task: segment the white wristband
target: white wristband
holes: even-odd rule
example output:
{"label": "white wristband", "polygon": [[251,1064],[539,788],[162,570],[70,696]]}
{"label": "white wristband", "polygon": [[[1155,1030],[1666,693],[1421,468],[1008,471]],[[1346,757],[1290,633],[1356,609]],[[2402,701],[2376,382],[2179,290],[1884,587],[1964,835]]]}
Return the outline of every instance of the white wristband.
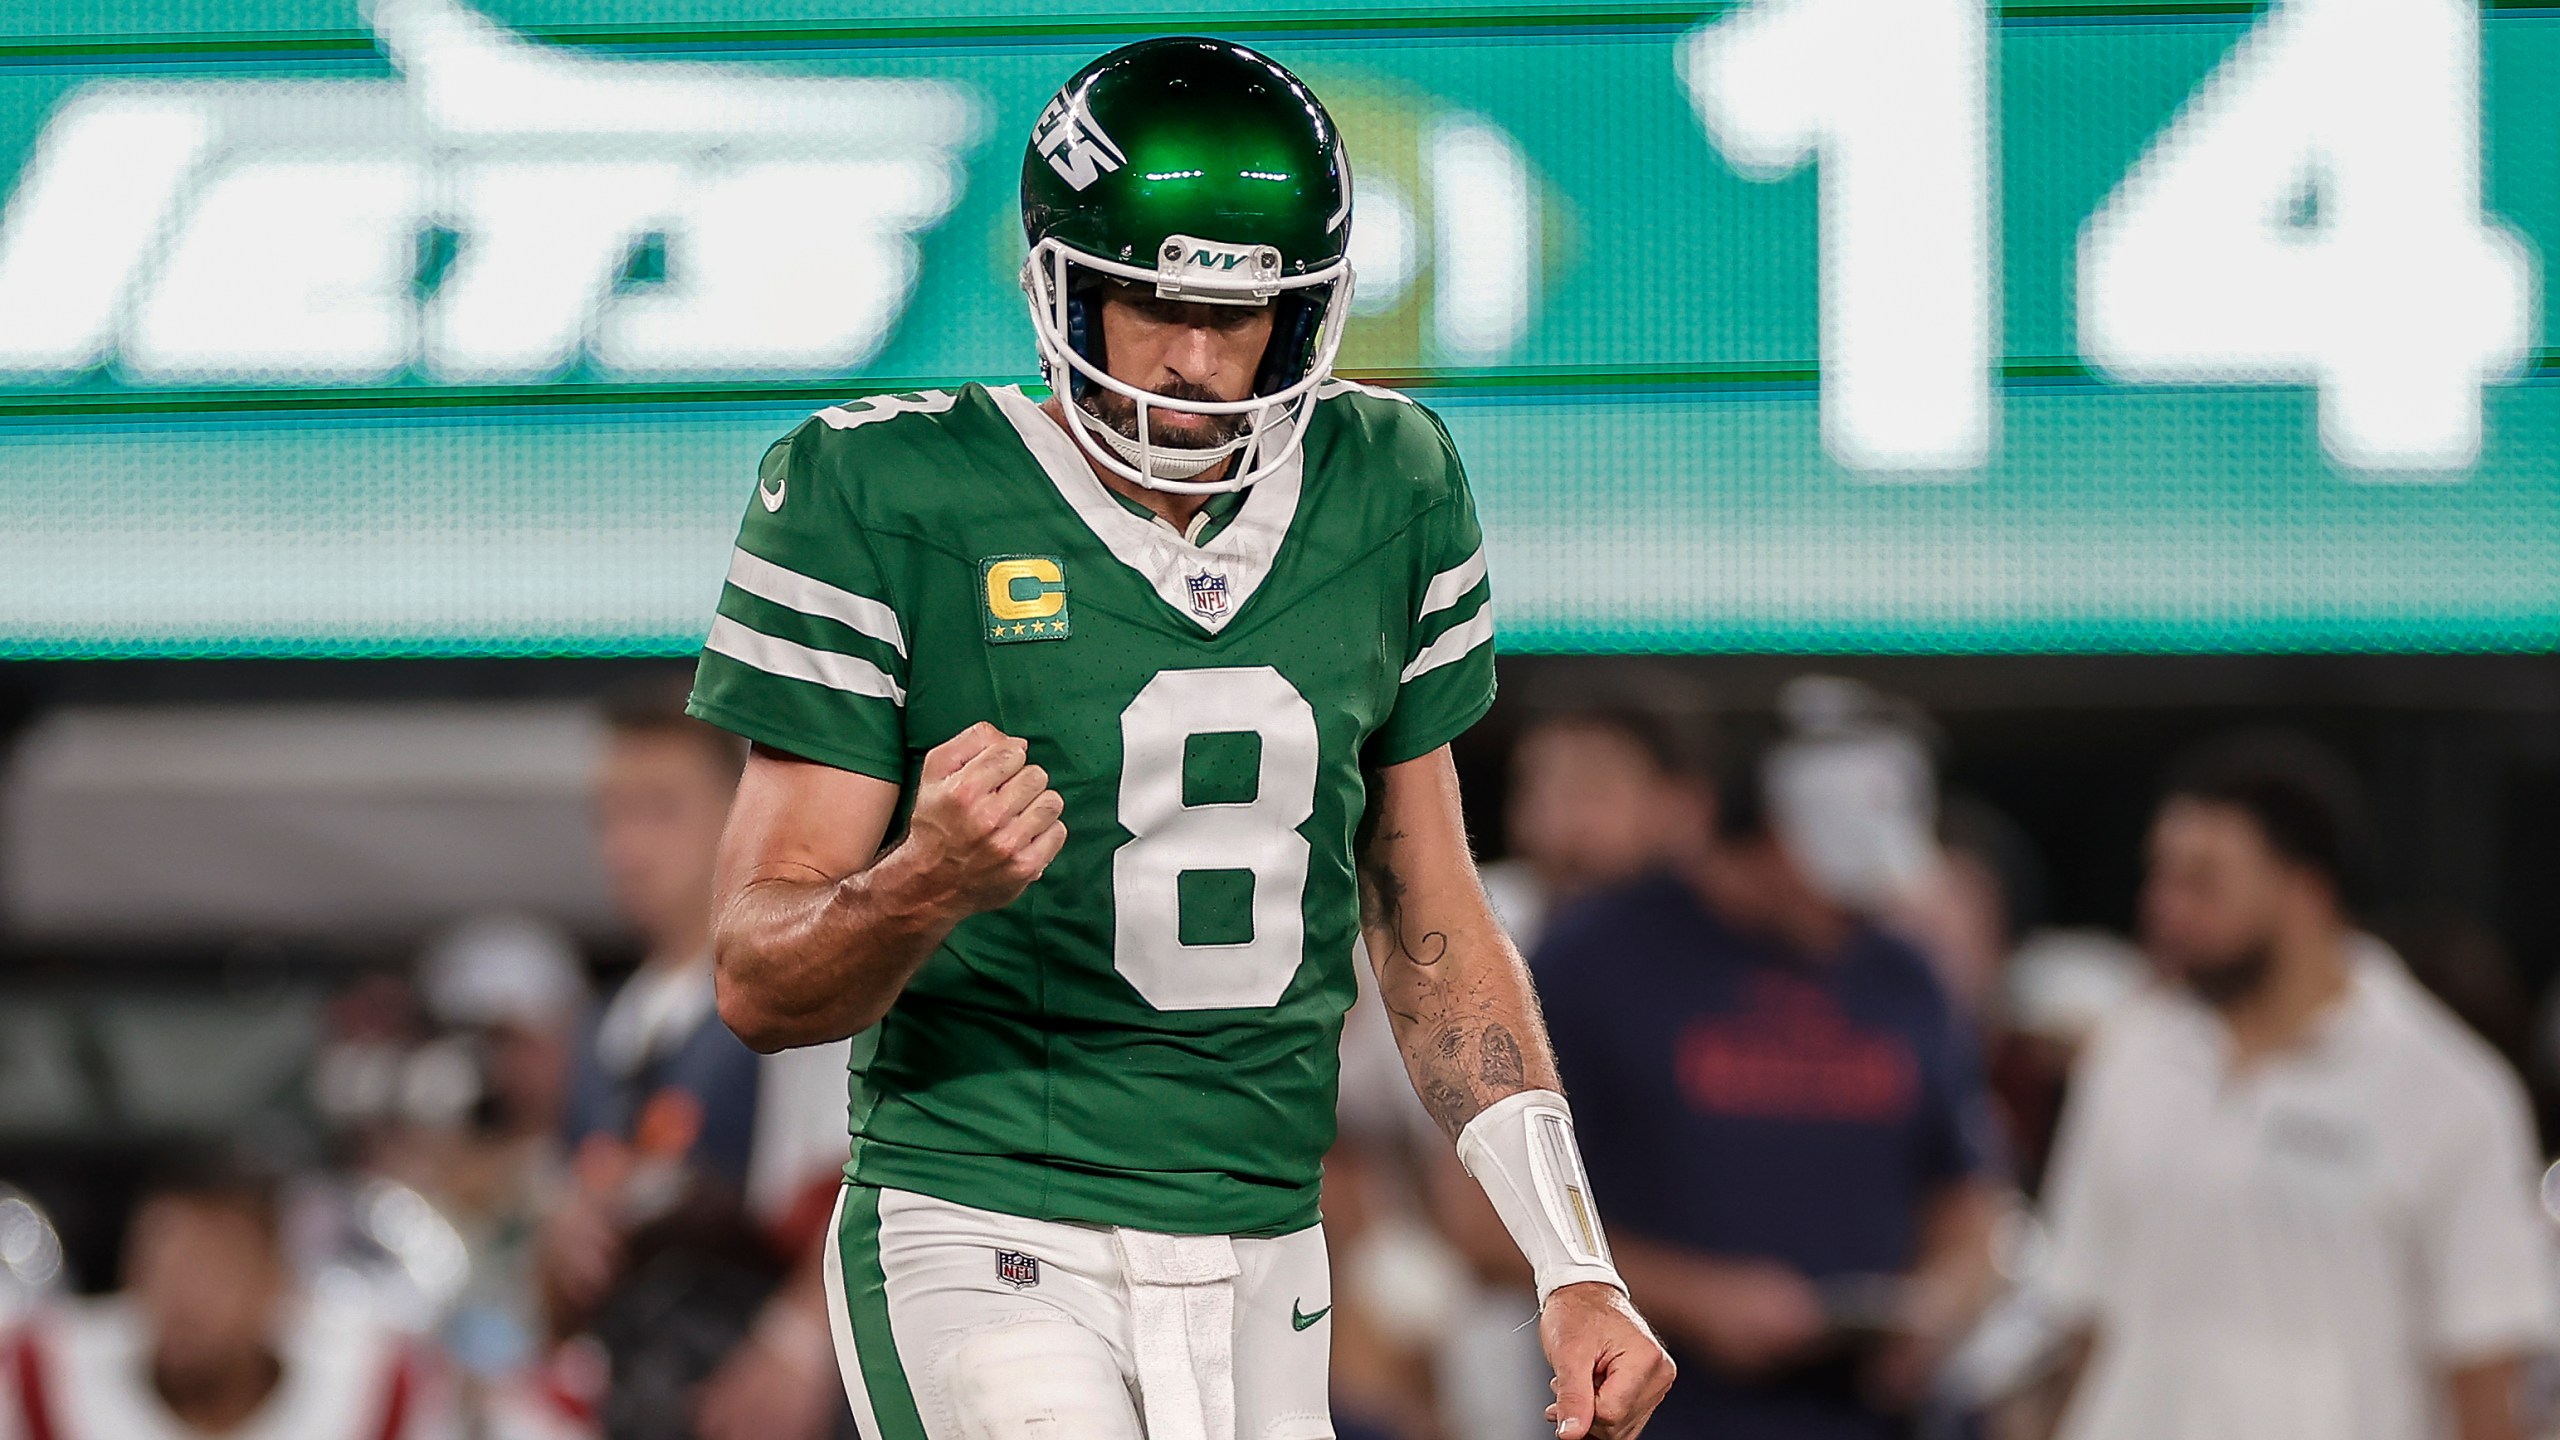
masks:
{"label": "white wristband", "polygon": [[1531,1264],[1540,1303],[1561,1286],[1594,1281],[1626,1289],[1612,1262],[1574,1136],[1570,1111],[1562,1094],[1534,1089],[1510,1095],[1478,1114],[1461,1130],[1455,1146],[1463,1167],[1483,1188],[1509,1233]]}

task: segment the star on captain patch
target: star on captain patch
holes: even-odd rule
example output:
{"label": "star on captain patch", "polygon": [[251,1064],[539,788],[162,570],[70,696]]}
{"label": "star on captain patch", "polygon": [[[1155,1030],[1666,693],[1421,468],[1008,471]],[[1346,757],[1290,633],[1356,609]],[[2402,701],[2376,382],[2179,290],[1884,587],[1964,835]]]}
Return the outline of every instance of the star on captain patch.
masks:
{"label": "star on captain patch", "polygon": [[1204,570],[1185,577],[1192,614],[1203,620],[1216,620],[1228,614],[1230,601],[1227,577],[1224,573]]}

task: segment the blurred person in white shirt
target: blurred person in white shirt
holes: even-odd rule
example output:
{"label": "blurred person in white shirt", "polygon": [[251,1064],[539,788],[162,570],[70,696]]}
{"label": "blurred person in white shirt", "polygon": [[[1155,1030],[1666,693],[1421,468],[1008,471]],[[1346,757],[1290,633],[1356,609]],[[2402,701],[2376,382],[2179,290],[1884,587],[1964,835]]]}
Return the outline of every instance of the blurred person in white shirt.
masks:
{"label": "blurred person in white shirt", "polygon": [[2347,907],[2363,855],[2351,781],[2335,759],[2303,742],[2264,738],[2221,744],[2177,774],[2153,824],[2141,914],[2144,941],[2169,979],[2109,1017],[2076,1071],[2048,1188],[2053,1244],[2040,1288],[2078,1338],[2060,1433],[2078,1440],[2517,1440],[2520,1370],[2560,1329],[2547,1224],[2537,1209],[2529,1113],[2519,1081],[2494,1053],[2415,983],[2387,947],[2352,928]]}
{"label": "blurred person in white shirt", "polygon": [[283,1247],[275,1188],[264,1180],[226,1165],[180,1161],[142,1196],[127,1233],[124,1290],[105,1299],[46,1307],[0,1348],[0,1440],[458,1440],[443,1368],[429,1348],[381,1322],[376,1311],[315,1298],[296,1282]]}

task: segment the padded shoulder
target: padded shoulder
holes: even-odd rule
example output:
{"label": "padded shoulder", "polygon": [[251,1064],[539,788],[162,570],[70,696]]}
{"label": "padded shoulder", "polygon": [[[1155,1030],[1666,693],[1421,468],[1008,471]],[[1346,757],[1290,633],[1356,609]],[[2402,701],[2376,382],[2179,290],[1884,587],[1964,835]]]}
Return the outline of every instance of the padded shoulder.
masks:
{"label": "padded shoulder", "polygon": [[983,505],[985,497],[959,481],[986,468],[987,447],[1011,437],[1010,426],[982,386],[971,384],[960,390],[876,395],[828,407],[811,415],[776,445],[765,466],[767,494],[771,494],[776,464],[875,531],[930,532],[955,506]]}
{"label": "padded shoulder", "polygon": [[1433,410],[1397,392],[1337,378],[1320,387],[1317,417],[1309,436],[1310,460],[1324,465],[1348,464],[1360,470],[1365,487],[1402,489],[1415,509],[1426,509],[1465,487],[1464,469],[1444,424]]}

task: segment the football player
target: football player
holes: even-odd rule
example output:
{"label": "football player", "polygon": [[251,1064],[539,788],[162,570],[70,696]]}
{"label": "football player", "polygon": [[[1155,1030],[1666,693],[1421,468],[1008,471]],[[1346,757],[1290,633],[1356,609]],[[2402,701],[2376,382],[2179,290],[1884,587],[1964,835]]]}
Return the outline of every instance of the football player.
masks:
{"label": "football player", "polygon": [[1465,839],[1448,747],[1492,702],[1492,624],[1480,531],[1458,457],[1436,417],[1403,397],[1330,377],[1350,298],[1351,176],[1331,117],[1288,70],[1240,45],[1181,37],[1124,47],[1076,73],[1038,119],[1023,166],[1024,284],[1051,399],[1002,386],[884,397],[821,411],[767,453],[700,666],[692,712],[755,742],[722,851],[716,936],[721,1014],[753,1046],[769,1049],[853,1036],[850,1160],[828,1267],[839,1358],[863,1434],[893,1440],[1299,1440],[1326,1436],[1329,1277],[1318,1221],[1319,1164],[1333,1136],[1338,1037],[1363,934],[1415,1085],[1533,1264],[1562,1440],[1636,1435],[1673,1371],[1611,1265],[1525,969],[1485,907]]}

